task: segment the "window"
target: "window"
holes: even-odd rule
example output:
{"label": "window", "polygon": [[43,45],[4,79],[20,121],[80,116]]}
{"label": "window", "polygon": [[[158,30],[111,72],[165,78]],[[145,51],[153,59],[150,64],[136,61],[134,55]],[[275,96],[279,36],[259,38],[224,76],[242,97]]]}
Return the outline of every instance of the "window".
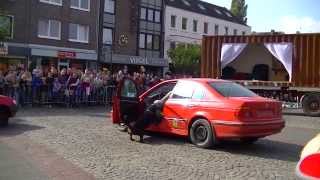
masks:
{"label": "window", "polygon": [[186,0],[182,0],[185,5],[190,6],[190,3]]}
{"label": "window", "polygon": [[204,33],[207,34],[208,34],[208,23],[206,21],[204,24]]}
{"label": "window", "polygon": [[154,19],[154,10],[150,9],[148,9],[148,21],[153,21]]}
{"label": "window", "polygon": [[182,18],[182,28],[183,30],[187,30],[187,18]]}
{"label": "window", "polygon": [[160,13],[161,15],[160,11],[155,11],[155,16],[154,14],[155,18],[154,16],[155,22],[160,22],[161,21],[161,17]]}
{"label": "window", "polygon": [[230,82],[210,82],[209,85],[221,95],[225,97],[253,97],[257,96],[255,93],[244,87],[236,83]]}
{"label": "window", "polygon": [[174,28],[176,27],[176,16],[172,15],[171,16],[171,27]]}
{"label": "window", "polygon": [[153,42],[152,44],[153,39],[152,35],[147,35],[146,45],[147,49],[152,49],[152,46]]}
{"label": "window", "polygon": [[176,43],[174,42],[170,42],[170,49],[175,49],[176,47]]}
{"label": "window", "polygon": [[135,84],[132,80],[128,79],[126,79],[123,83],[123,85],[121,89],[121,97],[127,97],[132,98],[137,97],[137,89]]}
{"label": "window", "polygon": [[193,93],[192,98],[193,99],[199,99],[197,100],[202,99],[203,99],[204,95],[204,91],[203,91],[202,87],[196,87]]}
{"label": "window", "polygon": [[46,20],[42,19],[44,20],[39,20],[38,25],[38,37],[42,38],[55,39],[60,40],[61,32],[61,22],[54,20]]}
{"label": "window", "polygon": [[156,35],[148,34],[141,33],[139,36],[139,48],[144,49],[155,50],[159,50],[160,48],[160,43],[161,41],[160,36]]}
{"label": "window", "polygon": [[89,11],[90,9],[90,0],[71,0],[71,8],[82,10]]}
{"label": "window", "polygon": [[71,23],[70,25],[69,23],[69,41],[73,41],[78,42],[88,43],[89,39],[89,26],[80,25]]}
{"label": "window", "polygon": [[111,45],[113,41],[113,30],[110,28],[104,28],[103,31],[103,44],[106,44]]}
{"label": "window", "polygon": [[246,35],[246,32],[244,31],[243,30],[242,35]]}
{"label": "window", "polygon": [[222,12],[220,10],[216,9],[215,8],[215,12],[221,15],[222,15]]}
{"label": "window", "polygon": [[237,35],[237,29],[234,29],[233,34],[236,35]]}
{"label": "window", "polygon": [[145,34],[140,34],[139,37],[139,48],[143,48],[144,50],[145,46],[145,41],[146,43],[145,36],[146,38]]}
{"label": "window", "polygon": [[155,50],[159,50],[160,48],[160,37],[155,35],[153,37],[153,49]]}
{"label": "window", "polygon": [[193,20],[193,31],[196,32],[197,32],[197,28],[198,22],[197,20]]}
{"label": "window", "polygon": [[214,34],[217,35],[219,35],[219,25],[215,25],[215,30]]}
{"label": "window", "polygon": [[227,27],[225,27],[225,35],[228,35],[229,33],[229,28]]}
{"label": "window", "polygon": [[194,88],[193,87],[194,84],[189,82],[179,82],[173,90],[172,97],[170,98],[175,99],[190,99],[192,96]]}
{"label": "window", "polygon": [[51,4],[56,5],[62,6],[62,0],[40,0],[40,2]]}
{"label": "window", "polygon": [[146,8],[141,8],[140,11],[140,19],[141,19],[145,20],[146,18],[147,11]]}
{"label": "window", "polygon": [[104,12],[105,12],[109,13],[114,14],[115,2],[114,0],[105,0],[104,8]]}
{"label": "window", "polygon": [[206,9],[202,4],[198,4],[198,6],[201,10],[205,11]]}

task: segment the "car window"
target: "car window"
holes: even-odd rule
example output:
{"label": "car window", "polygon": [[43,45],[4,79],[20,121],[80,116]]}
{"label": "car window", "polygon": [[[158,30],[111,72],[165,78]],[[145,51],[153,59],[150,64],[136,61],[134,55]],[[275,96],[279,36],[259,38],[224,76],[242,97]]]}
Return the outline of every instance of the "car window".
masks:
{"label": "car window", "polygon": [[192,99],[203,99],[204,95],[204,91],[202,87],[200,86],[199,86],[195,88],[192,96]]}
{"label": "car window", "polygon": [[173,90],[172,97],[170,98],[175,99],[190,99],[192,97],[194,88],[193,86],[194,84],[190,82],[179,82],[175,87]]}
{"label": "car window", "polygon": [[258,95],[246,88],[236,83],[230,82],[210,82],[209,85],[220,94],[225,97],[253,97],[258,96]]}
{"label": "car window", "polygon": [[121,97],[131,97],[129,98],[137,97],[137,91],[135,83],[131,80],[129,79],[125,79],[123,83],[123,85],[121,91]]}
{"label": "car window", "polygon": [[176,82],[169,82],[171,83],[167,83],[163,85],[161,85],[161,86],[157,88],[148,95],[147,98],[149,98],[153,99],[154,97],[158,97],[156,98],[160,99],[166,95],[168,93],[173,90],[173,89],[176,84]]}

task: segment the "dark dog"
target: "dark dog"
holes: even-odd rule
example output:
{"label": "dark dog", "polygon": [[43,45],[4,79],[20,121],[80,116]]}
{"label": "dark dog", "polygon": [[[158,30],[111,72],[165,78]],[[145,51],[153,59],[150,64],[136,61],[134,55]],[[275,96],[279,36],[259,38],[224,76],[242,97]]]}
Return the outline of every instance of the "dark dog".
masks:
{"label": "dark dog", "polygon": [[143,137],[145,133],[145,129],[149,127],[149,126],[153,124],[157,124],[161,121],[163,117],[161,113],[162,107],[161,109],[161,104],[157,103],[153,103],[143,114],[142,117],[135,121],[128,123],[128,132],[130,136],[130,140],[134,141],[133,136],[134,135],[136,135],[140,137],[140,142],[143,142]]}

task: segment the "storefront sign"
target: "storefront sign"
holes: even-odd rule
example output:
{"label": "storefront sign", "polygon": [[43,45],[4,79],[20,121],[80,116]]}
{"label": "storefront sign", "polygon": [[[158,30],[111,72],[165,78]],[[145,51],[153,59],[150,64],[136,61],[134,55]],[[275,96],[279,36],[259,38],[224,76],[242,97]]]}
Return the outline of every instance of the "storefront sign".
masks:
{"label": "storefront sign", "polygon": [[58,56],[57,54],[58,58],[64,59],[67,58],[76,58],[76,53],[74,52],[60,51],[58,51]]}
{"label": "storefront sign", "polygon": [[4,56],[8,55],[8,44],[3,42],[0,42],[0,56]]}
{"label": "storefront sign", "polygon": [[130,56],[126,55],[114,54],[113,56],[112,54],[112,59],[108,59],[104,62],[110,62],[120,64],[124,64],[141,65],[152,66],[167,67],[168,65],[168,60],[163,58],[152,58],[137,56]]}

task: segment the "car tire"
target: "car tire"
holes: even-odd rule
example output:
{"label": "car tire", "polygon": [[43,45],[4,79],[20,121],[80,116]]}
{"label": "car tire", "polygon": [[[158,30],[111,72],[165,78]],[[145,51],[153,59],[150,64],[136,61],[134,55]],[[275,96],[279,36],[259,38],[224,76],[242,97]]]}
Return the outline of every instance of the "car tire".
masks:
{"label": "car tire", "polygon": [[5,108],[1,107],[0,108],[0,126],[3,127],[8,126],[8,119],[9,119],[7,110]]}
{"label": "car tire", "polygon": [[320,116],[320,95],[316,94],[310,94],[303,98],[302,105],[303,111],[306,115],[315,117]]}
{"label": "car tire", "polygon": [[216,140],[215,133],[209,122],[205,119],[196,119],[192,124],[190,128],[189,134],[191,142],[197,146],[197,147],[204,148],[209,148],[213,147],[216,143]]}
{"label": "car tire", "polygon": [[253,137],[249,137],[247,138],[242,138],[240,139],[241,143],[246,144],[253,144],[259,140],[259,138]]}

